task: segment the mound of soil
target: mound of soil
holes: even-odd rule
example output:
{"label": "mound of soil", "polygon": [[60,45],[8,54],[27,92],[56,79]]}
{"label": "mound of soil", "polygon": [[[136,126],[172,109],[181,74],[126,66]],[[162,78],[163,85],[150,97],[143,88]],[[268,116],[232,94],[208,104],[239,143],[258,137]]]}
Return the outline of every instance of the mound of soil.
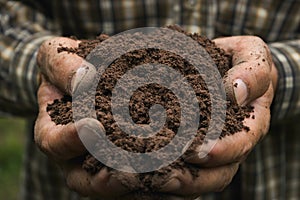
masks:
{"label": "mound of soil", "polygon": [[[200,109],[200,119],[197,134],[191,145],[184,154],[194,152],[195,148],[203,143],[203,139],[206,135],[211,118],[211,97],[204,81],[192,65],[180,56],[174,53],[159,49],[152,48],[130,51],[121,56],[112,63],[105,71],[100,79],[95,97],[97,118],[103,125],[105,129],[107,137],[117,146],[127,151],[144,153],[160,149],[169,143],[171,139],[175,136],[180,124],[180,104],[178,99],[172,91],[155,83],[146,85],[138,88],[131,97],[129,107],[131,118],[137,124],[150,124],[149,110],[153,104],[159,104],[163,106],[166,111],[166,121],[162,130],[157,133],[153,136],[145,138],[136,136],[122,131],[117,125],[112,113],[111,104],[112,91],[119,78],[129,70],[139,65],[150,63],[157,63],[166,65],[178,71],[185,76],[193,89],[197,98]],[[142,192],[155,192],[161,186],[172,169],[188,169],[195,177],[199,168],[189,164],[185,163],[182,156],[171,164],[156,171],[138,174],[141,184],[138,189]],[[226,137],[243,130],[248,131],[250,129],[243,124],[244,119],[250,117],[253,108],[249,107],[242,107],[233,102],[228,99],[227,104],[226,117],[222,132],[219,138]],[[170,26],[169,28],[185,34],[197,42],[204,47],[213,60],[223,78],[231,67],[231,57],[207,38],[198,34],[187,33],[177,26]],[[67,124],[73,122],[72,107],[72,97],[65,96],[61,99],[57,99],[53,103],[48,105],[47,110],[53,121],[57,124]],[[82,40],[78,48],[59,47],[58,52],[66,51],[70,53],[74,53],[84,58],[99,44],[110,37],[108,35],[102,34],[93,40]],[[101,169],[106,166],[89,154],[82,158],[82,167],[90,173],[95,174]],[[129,182],[123,181],[124,185],[131,187]]]}

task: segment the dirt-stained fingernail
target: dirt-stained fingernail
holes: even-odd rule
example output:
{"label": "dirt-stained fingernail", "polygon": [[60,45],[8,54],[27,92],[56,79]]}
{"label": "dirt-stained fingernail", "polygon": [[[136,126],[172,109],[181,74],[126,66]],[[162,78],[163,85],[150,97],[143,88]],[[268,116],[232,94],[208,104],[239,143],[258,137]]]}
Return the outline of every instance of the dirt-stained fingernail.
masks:
{"label": "dirt-stained fingernail", "polygon": [[209,152],[201,151],[199,152],[198,153],[198,157],[199,159],[203,159],[207,157],[208,153]]}
{"label": "dirt-stained fingernail", "polygon": [[194,164],[200,165],[207,162],[209,158],[208,153],[204,152],[200,152],[196,154],[195,152],[195,154],[184,157],[185,162],[189,163]]}
{"label": "dirt-stained fingernail", "polygon": [[91,64],[87,62],[84,61],[82,64],[73,75],[71,79],[70,87],[70,91],[73,95],[76,92],[81,92],[86,90],[93,86],[96,86],[94,82],[96,75],[96,71],[95,67]]}
{"label": "dirt-stained fingernail", "polygon": [[97,141],[101,139],[100,135],[98,134],[101,132],[105,132],[105,130],[101,123],[96,120],[97,119],[86,118],[85,119],[79,120],[76,124],[77,131],[80,138],[88,149],[89,150],[94,149],[94,147]]}
{"label": "dirt-stained fingernail", "polygon": [[247,86],[242,79],[236,79],[233,83],[233,87],[234,93],[236,100],[239,105],[245,105],[248,95],[248,90]]}

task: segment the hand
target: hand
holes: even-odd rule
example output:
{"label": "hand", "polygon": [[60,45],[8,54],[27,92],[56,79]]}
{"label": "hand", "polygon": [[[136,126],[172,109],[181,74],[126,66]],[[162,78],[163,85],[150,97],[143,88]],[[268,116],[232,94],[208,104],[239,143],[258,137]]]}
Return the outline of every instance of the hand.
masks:
{"label": "hand", "polygon": [[[83,155],[87,152],[79,138],[77,130],[82,134],[87,134],[87,128],[92,127],[103,127],[97,120],[89,118],[83,119],[77,122],[76,127],[74,123],[70,123],[66,125],[56,125],[51,119],[46,111],[47,105],[55,99],[60,99],[65,94],[72,94],[73,89],[77,89],[78,85],[83,86],[82,82],[87,83],[95,74],[95,68],[80,57],[74,54],[65,52],[58,53],[57,48],[61,46],[68,47],[77,47],[78,41],[67,38],[58,37],[49,40],[43,43],[39,50],[37,60],[43,75],[41,85],[38,91],[39,114],[35,126],[35,141],[41,150],[60,165],[64,173],[67,185],[72,189],[85,196],[97,196],[109,198],[123,195],[130,191],[120,181],[115,178],[117,172],[112,173],[105,167],[98,173],[92,176],[83,169],[80,162],[76,158]],[[123,178],[134,183],[135,175],[123,173]]]}
{"label": "hand", "polygon": [[[210,152],[198,152],[186,159],[186,161],[204,166],[219,166],[236,162],[239,163],[245,159],[248,154],[253,148],[266,134],[268,132],[270,120],[270,108],[276,87],[278,78],[277,71],[271,57],[270,51],[265,43],[260,38],[253,36],[234,36],[236,37],[231,37],[216,39],[214,40],[219,47],[232,55],[233,68],[230,69],[224,81],[227,94],[240,105],[250,105],[254,107],[254,112],[250,114],[253,118],[246,118],[243,123],[250,128],[249,132],[243,131],[219,140]],[[198,155],[202,155],[208,153],[205,157],[199,158]]]}
{"label": "hand", "polygon": [[194,195],[194,197],[206,192],[219,191],[223,189],[230,183],[238,168],[240,163],[245,160],[247,156],[255,146],[266,134],[269,128],[270,116],[270,108],[277,82],[277,71],[272,61],[271,55],[267,46],[260,38],[252,36],[236,36],[217,39],[215,41],[217,45],[232,55],[233,68],[228,71],[228,75],[225,79],[225,87],[228,95],[240,105],[252,105],[255,111],[250,115],[256,117],[244,119],[244,124],[250,128],[250,132],[242,131],[223,138],[216,143],[210,151],[206,152],[201,152],[197,151],[190,154],[185,157],[185,161],[199,166],[198,178],[193,178],[189,172],[183,172],[178,170],[174,170],[173,175],[167,184],[163,187],[163,191],[179,195]]}

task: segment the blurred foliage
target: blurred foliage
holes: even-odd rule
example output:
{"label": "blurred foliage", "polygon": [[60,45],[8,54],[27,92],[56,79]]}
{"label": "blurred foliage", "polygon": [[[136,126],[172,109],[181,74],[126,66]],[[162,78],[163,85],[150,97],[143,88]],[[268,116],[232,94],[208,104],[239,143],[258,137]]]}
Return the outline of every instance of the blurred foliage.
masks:
{"label": "blurred foliage", "polygon": [[22,152],[24,151],[25,145],[25,138],[26,134],[25,129],[26,121],[22,119],[18,118],[0,118],[0,199],[13,200],[18,200],[20,193],[21,168],[23,156]]}

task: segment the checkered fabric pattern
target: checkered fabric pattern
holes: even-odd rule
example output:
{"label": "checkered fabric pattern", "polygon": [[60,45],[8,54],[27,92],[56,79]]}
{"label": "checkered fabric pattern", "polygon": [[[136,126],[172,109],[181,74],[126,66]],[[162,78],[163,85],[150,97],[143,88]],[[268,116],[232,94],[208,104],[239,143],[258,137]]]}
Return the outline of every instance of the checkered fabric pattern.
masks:
{"label": "checkered fabric pattern", "polygon": [[[21,116],[35,116],[37,109],[36,93],[39,83],[39,73],[36,64],[36,56],[38,48],[43,41],[55,36],[67,36],[74,35],[80,38],[91,38],[103,32],[112,35],[131,28],[150,26],[162,26],[170,24],[179,24],[186,30],[192,32],[198,32],[212,38],[235,35],[258,35],[268,44],[272,53],[274,62],[279,72],[279,84],[272,107],[272,125],[269,135],[255,149],[241,167],[230,186],[221,193],[204,195],[198,199],[247,199],[264,200],[299,199],[300,194],[300,129],[298,120],[300,108],[300,11],[300,0],[294,0],[62,0],[50,0],[36,1],[32,0],[16,1],[0,0],[0,114],[9,114]],[[22,199],[39,200],[81,199],[77,194],[68,190],[64,184],[62,176],[56,166],[41,153],[37,149],[33,143],[31,120],[29,120],[28,142],[24,164]]]}

